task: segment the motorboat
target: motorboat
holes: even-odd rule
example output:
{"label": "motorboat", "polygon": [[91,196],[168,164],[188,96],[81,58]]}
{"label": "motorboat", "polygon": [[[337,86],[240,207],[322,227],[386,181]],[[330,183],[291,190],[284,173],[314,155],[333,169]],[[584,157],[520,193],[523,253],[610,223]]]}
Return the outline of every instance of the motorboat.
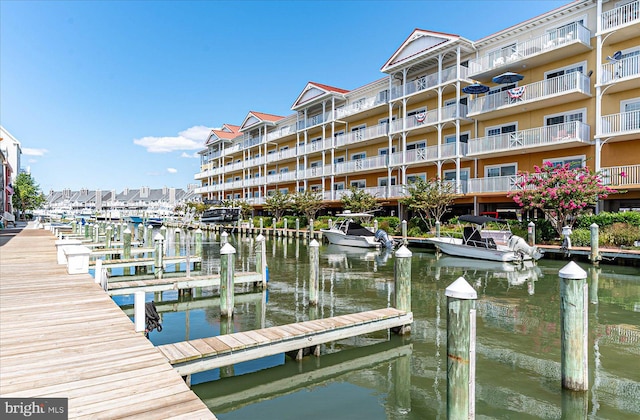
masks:
{"label": "motorboat", "polygon": [[542,253],[534,246],[529,246],[524,239],[516,235],[510,234],[506,239],[506,243],[498,243],[482,229],[487,223],[494,222],[505,226],[501,233],[508,229],[508,224],[506,220],[485,216],[462,215],[458,221],[469,224],[463,227],[463,238],[445,236],[424,239],[433,245],[442,253],[454,256],[501,262],[520,263],[524,261],[541,259]]}
{"label": "motorboat", "polygon": [[201,216],[200,221],[204,223],[214,223],[218,224],[235,222],[239,220],[241,215],[241,209],[238,207],[213,207],[204,211],[203,215]]}
{"label": "motorboat", "polygon": [[363,223],[369,222],[373,216],[371,213],[352,213],[347,211],[336,215],[338,218],[335,224],[330,229],[319,229],[331,244],[364,248],[375,248],[384,246],[392,249],[395,243],[385,231],[380,229],[376,232],[369,228],[362,225],[360,221]]}

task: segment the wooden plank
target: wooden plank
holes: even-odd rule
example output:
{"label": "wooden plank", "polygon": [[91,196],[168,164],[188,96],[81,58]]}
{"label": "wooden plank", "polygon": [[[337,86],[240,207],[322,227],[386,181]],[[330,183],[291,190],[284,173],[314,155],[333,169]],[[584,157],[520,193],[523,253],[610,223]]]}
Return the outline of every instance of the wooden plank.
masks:
{"label": "wooden plank", "polygon": [[217,337],[218,339],[219,340],[228,345],[231,349],[231,351],[239,350],[244,348],[247,346],[232,336],[230,335],[222,335]]}
{"label": "wooden plank", "polygon": [[203,338],[206,344],[213,348],[217,353],[227,352],[231,351],[231,347],[226,344],[218,339],[218,337],[211,337],[209,338]]}

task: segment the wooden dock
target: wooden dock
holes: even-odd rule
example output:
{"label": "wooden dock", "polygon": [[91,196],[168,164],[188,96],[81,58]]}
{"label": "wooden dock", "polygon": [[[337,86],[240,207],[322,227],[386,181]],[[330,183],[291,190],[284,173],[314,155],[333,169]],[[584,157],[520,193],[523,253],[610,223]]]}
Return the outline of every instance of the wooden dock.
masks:
{"label": "wooden dock", "polygon": [[174,367],[178,373],[183,376],[264,357],[315,346],[329,342],[382,330],[408,325],[413,322],[413,314],[391,308],[376,310],[273,327],[163,345],[157,347]]}
{"label": "wooden dock", "polygon": [[[131,258],[129,259],[106,259],[102,261],[103,268],[118,268],[131,267],[154,266],[155,262],[155,258]],[[170,257],[163,257],[163,268],[169,265],[178,264],[186,264],[187,260],[186,256],[174,256]],[[189,261],[190,264],[197,263],[201,263],[202,258],[198,256],[190,256]],[[95,268],[95,259],[91,259],[89,262],[89,268]]]}
{"label": "wooden dock", "polygon": [[57,238],[48,230],[27,228],[21,230],[8,229],[0,231],[0,352],[0,393],[1,397],[40,398],[68,398],[68,419],[131,418],[215,419],[215,417],[201,400],[194,394],[157,349],[140,333],[136,333],[132,322],[124,313],[88,274],[68,275],[64,266],[57,263],[55,242]]}

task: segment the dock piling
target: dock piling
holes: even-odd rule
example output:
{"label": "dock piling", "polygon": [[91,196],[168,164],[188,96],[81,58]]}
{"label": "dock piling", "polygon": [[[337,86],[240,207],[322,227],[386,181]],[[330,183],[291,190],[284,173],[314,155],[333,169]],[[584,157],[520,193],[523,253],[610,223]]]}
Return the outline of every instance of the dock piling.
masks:
{"label": "dock piling", "polygon": [[309,283],[309,306],[317,306],[318,302],[319,269],[319,243],[314,239],[312,239],[309,245],[310,270]]}
{"label": "dock piling", "polygon": [[587,274],[579,265],[572,261],[561,269],[559,273],[560,281],[561,339],[561,365],[562,387],[568,389],[576,391],[584,391],[588,389],[588,349],[587,345],[588,331],[588,309]]}
{"label": "dock piling", "polygon": [[[395,253],[394,277],[395,303],[395,308],[402,311],[411,312],[411,262],[412,252],[403,244]],[[398,334],[403,335],[408,333],[412,330],[410,324],[399,328]]]}
{"label": "dock piling", "polygon": [[220,251],[221,258],[220,281],[220,294],[221,316],[229,318],[233,316],[234,304],[234,281],[235,257],[236,249],[230,244],[226,242]]}
{"label": "dock piling", "polygon": [[591,248],[590,259],[593,265],[598,265],[601,258],[599,254],[599,227],[596,223],[590,224],[590,234],[591,232],[590,241]]}
{"label": "dock piling", "polygon": [[134,295],[134,318],[135,332],[145,332],[145,292],[141,291],[137,291]]}
{"label": "dock piling", "polygon": [[164,237],[161,233],[157,233],[154,238],[155,246],[154,276],[155,278],[160,279],[163,277],[163,259]]}
{"label": "dock piling", "polygon": [[527,226],[528,238],[528,243],[531,247],[535,245],[535,223],[532,221],[530,221]]}

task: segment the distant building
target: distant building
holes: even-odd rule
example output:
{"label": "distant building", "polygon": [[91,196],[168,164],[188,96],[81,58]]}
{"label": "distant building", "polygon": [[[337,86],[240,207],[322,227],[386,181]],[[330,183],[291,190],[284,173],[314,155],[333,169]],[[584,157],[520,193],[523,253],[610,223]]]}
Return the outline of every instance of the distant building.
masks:
{"label": "distant building", "polygon": [[14,209],[12,203],[12,197],[14,193],[13,186],[20,169],[21,156],[22,152],[20,142],[13,136],[2,126],[0,126],[0,158],[2,165],[1,185],[2,191],[0,195],[0,202],[2,207],[0,211],[0,216],[4,225],[15,222],[15,218]]}

